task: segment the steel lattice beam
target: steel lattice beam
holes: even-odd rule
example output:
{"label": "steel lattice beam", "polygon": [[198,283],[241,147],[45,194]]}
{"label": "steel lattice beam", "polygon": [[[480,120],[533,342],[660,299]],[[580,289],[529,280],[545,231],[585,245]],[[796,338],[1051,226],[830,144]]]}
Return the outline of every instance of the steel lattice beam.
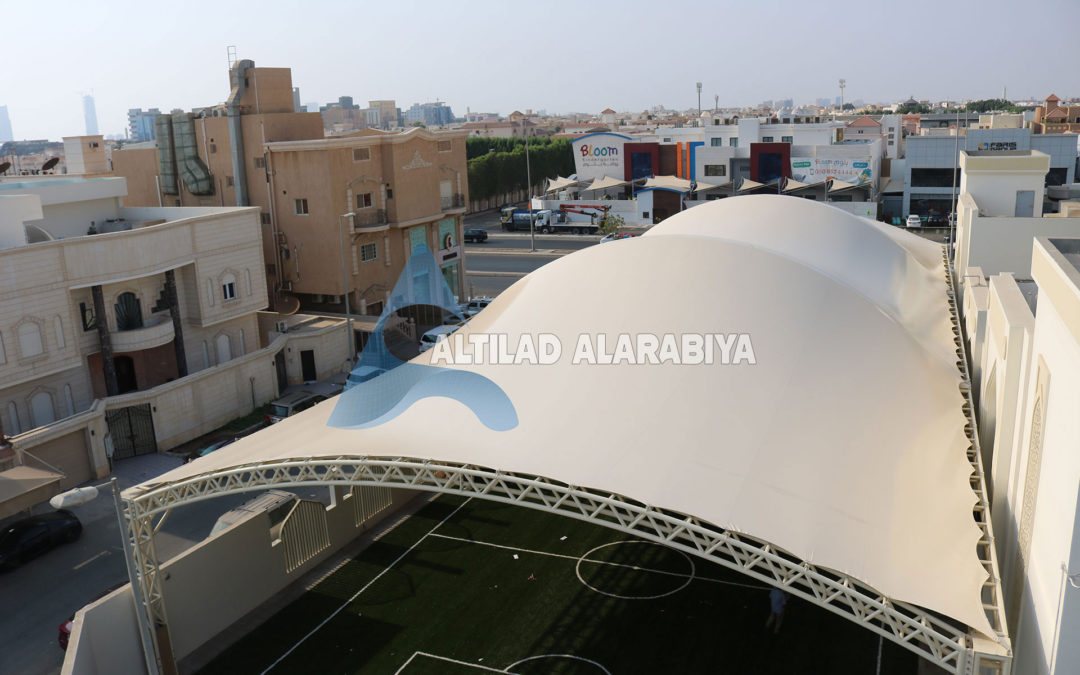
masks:
{"label": "steel lattice beam", "polygon": [[[785,590],[847,618],[911,650],[930,661],[954,673],[962,673],[969,662],[973,643],[965,631],[917,606],[893,600],[856,579],[803,561],[768,543],[706,523],[694,517],[645,505],[617,494],[568,485],[545,478],[497,471],[486,467],[402,458],[349,457],[295,458],[244,465],[149,490],[127,502],[135,520],[150,523],[155,515],[172,508],[222,495],[278,487],[369,485],[406,488],[475,497],[538,509],[609,527],[719,564]],[[151,613],[156,621],[165,616],[150,539],[140,538],[135,542],[139,548]]]}

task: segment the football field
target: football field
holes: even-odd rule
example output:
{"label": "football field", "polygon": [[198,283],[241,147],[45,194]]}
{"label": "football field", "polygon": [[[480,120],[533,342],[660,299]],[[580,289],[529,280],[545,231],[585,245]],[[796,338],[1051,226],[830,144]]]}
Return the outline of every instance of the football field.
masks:
{"label": "football field", "polygon": [[480,675],[484,673],[614,675],[633,673],[916,673],[916,656],[886,640],[879,646],[879,637],[845,619],[796,598],[790,598],[779,635],[766,628],[769,587],[717,565],[599,526],[526,508],[443,495],[383,534],[378,540],[217,657],[200,673],[355,673]]}

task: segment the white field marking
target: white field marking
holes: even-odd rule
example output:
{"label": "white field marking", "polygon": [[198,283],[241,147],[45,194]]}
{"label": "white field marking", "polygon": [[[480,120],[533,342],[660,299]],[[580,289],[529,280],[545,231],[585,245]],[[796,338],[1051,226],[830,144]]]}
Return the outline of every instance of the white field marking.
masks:
{"label": "white field marking", "polygon": [[[696,566],[690,556],[681,551],[676,551],[682,555],[690,565],[690,575],[684,575],[685,581],[682,585],[670,591],[661,594],[642,596],[630,596],[607,592],[593,586],[584,580],[580,572],[581,562],[591,562],[586,558],[590,554],[603,548],[629,543],[641,543],[655,545],[660,545],[652,542],[636,540],[624,540],[601,545],[589,550],[579,558],[575,566],[575,573],[580,583],[590,590],[609,597],[626,600],[642,600],[657,599],[673,595],[690,585],[696,575]],[[635,570],[640,569],[636,566],[632,566]]]}
{"label": "white field marking", "polygon": [[[772,586],[749,584],[662,570],[647,568],[642,568],[638,566],[597,560],[582,560],[582,562],[599,565],[605,565],[670,576],[685,578],[692,577],[697,580],[720,584],[763,590],[772,590]],[[431,534],[432,537],[453,540],[511,551],[530,553],[537,555],[559,558],[568,560],[579,561],[582,557],[547,552],[521,548],[439,534]],[[662,546],[662,544],[642,540],[642,543],[655,543]]]}
{"label": "white field marking", "polygon": [[289,655],[298,647],[356,599],[388,571],[409,554],[422,542],[472,500],[471,496],[440,521],[427,533],[421,537],[403,553],[380,572],[318,625],[298,641],[268,667],[262,671],[260,675],[265,675]]}
{"label": "white field marking", "polygon": [[77,570],[89,564],[97,559],[110,553],[108,550],[104,550],[86,560],[74,566],[72,570]]}
{"label": "white field marking", "polygon": [[522,659],[507,667],[502,672],[510,673],[513,668],[525,662],[541,659],[550,658],[561,658],[581,661],[595,666],[601,670],[605,675],[611,675],[611,672],[601,664],[593,660],[579,656],[568,654],[543,654]]}
{"label": "white field marking", "polygon": [[502,670],[489,667],[478,664],[462,661],[420,651],[416,651],[395,673],[395,675],[401,674],[410,663],[418,656],[425,657],[442,661],[470,667],[487,672],[499,673],[503,674],[507,673],[507,670]]}

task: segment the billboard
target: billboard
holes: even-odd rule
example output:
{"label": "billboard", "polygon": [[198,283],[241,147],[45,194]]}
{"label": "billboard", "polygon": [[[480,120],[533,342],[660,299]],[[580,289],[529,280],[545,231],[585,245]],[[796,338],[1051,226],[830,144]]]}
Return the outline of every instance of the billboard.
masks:
{"label": "billboard", "polygon": [[797,181],[807,183],[817,183],[832,178],[842,181],[854,183],[860,183],[874,179],[873,170],[868,159],[805,157],[793,157],[791,159],[791,178]]}
{"label": "billboard", "polygon": [[624,176],[625,150],[624,146],[629,137],[612,133],[596,133],[578,137],[572,141],[572,148],[578,180],[593,180],[606,176],[610,176],[621,180]]}

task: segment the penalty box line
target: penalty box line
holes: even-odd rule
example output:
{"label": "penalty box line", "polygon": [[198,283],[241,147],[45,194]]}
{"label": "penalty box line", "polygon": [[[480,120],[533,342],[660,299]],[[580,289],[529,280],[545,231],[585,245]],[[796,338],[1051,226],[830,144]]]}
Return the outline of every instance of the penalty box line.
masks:
{"label": "penalty box line", "polygon": [[265,675],[287,657],[304,642],[318,631],[371,586],[387,572],[408,555],[429,536],[433,536],[436,530],[448,521],[472,500],[471,496],[440,521],[429,531],[412,544],[409,548],[382,570],[366,584],[313,629],[299,640],[268,667],[262,671],[260,675]]}
{"label": "penalty box line", "polygon": [[[695,575],[648,568],[622,563],[586,559],[581,556],[575,556],[527,549],[440,534],[432,532],[429,536],[436,538],[451,540],[515,552],[539,555],[599,565],[603,565],[681,578],[690,578],[708,582],[760,590],[772,590],[772,586],[749,584],[699,576]],[[644,540],[639,540],[643,543],[655,543]]]}

